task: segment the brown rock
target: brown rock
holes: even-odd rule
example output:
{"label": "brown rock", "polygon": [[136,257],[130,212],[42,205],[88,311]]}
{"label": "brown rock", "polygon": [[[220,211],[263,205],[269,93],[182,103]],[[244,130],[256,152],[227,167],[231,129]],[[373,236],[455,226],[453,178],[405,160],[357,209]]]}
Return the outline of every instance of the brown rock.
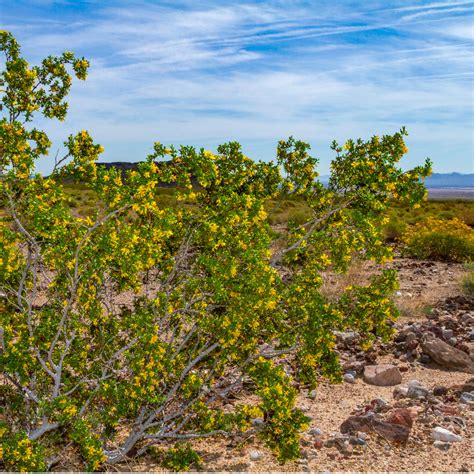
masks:
{"label": "brown rock", "polygon": [[444,386],[436,386],[433,390],[433,395],[438,396],[442,396],[447,394],[448,392],[448,388]]}
{"label": "brown rock", "polygon": [[410,433],[410,429],[408,427],[401,425],[377,421],[374,425],[374,431],[378,434],[384,438],[389,441],[396,442],[406,442],[408,439]]}
{"label": "brown rock", "polygon": [[340,429],[341,433],[354,433],[358,431],[369,432],[374,432],[378,434],[388,441],[397,442],[406,442],[410,433],[410,428],[404,425],[384,422],[375,418],[371,415],[366,415],[364,416],[351,416],[341,424]]}
{"label": "brown rock", "polygon": [[355,433],[358,431],[360,431],[368,433],[373,431],[373,427],[374,415],[361,415],[359,416],[351,416],[348,418],[341,424],[340,429],[341,433]]}
{"label": "brown rock", "polygon": [[421,343],[421,347],[424,353],[428,355],[432,360],[441,366],[455,370],[474,374],[474,363],[466,353],[456,348],[451,346],[440,339],[435,337],[425,337]]}
{"label": "brown rock", "polygon": [[314,442],[314,448],[319,449],[321,449],[323,447],[323,443],[322,440],[318,439],[317,438]]}
{"label": "brown rock", "polygon": [[389,414],[388,418],[386,419],[387,423],[395,424],[405,426],[410,429],[413,425],[414,417],[412,413],[409,409],[405,408],[398,408]]}
{"label": "brown rock", "polygon": [[379,365],[369,365],[365,367],[364,374],[364,381],[370,384],[380,386],[388,386],[397,385],[401,383],[402,379],[401,373],[397,367],[393,365],[389,364],[381,364]]}

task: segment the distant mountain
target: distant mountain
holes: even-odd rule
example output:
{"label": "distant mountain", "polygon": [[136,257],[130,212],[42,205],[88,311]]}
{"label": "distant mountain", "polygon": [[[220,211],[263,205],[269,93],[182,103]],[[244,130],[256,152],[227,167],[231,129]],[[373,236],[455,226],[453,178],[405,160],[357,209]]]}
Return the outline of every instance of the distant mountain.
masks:
{"label": "distant mountain", "polygon": [[474,188],[474,174],[464,174],[458,173],[452,172],[454,173],[434,173],[424,181],[427,188]]}
{"label": "distant mountain", "polygon": [[117,168],[121,170],[122,170],[122,172],[130,170],[137,170],[140,162],[98,162],[97,164],[107,169],[113,168]]}
{"label": "distant mountain", "polygon": [[[426,187],[430,189],[439,188],[474,188],[474,174],[463,174],[454,172],[452,173],[434,173],[429,177],[425,181]],[[323,184],[327,184],[329,181],[329,175],[323,175],[318,178]]]}

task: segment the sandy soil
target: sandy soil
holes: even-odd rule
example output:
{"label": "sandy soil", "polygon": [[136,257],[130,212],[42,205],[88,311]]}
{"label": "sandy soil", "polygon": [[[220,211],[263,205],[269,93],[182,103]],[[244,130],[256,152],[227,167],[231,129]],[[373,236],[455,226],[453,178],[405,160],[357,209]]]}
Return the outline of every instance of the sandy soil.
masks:
{"label": "sandy soil", "polygon": [[[463,413],[467,420],[467,428],[463,430],[446,423],[442,426],[457,432],[465,438],[461,443],[453,443],[449,451],[445,452],[433,447],[430,435],[432,424],[424,424],[420,415],[415,422],[409,441],[406,445],[400,446],[387,442],[375,435],[368,435],[367,447],[355,450],[351,456],[344,456],[335,448],[313,449],[314,437],[307,432],[303,436],[303,456],[307,458],[284,465],[279,465],[268,449],[256,438],[251,438],[237,447],[232,441],[221,439],[204,440],[194,443],[194,447],[199,451],[204,460],[203,471],[250,471],[255,472],[274,471],[457,471],[474,468],[474,433],[473,428],[474,412],[467,412]],[[356,384],[347,384],[331,385],[323,382],[318,388],[316,397],[313,401],[302,393],[297,404],[313,419],[310,428],[317,427],[323,431],[321,438],[324,442],[333,433],[339,431],[339,426],[357,408],[368,403],[372,399],[381,397],[392,403],[393,387],[376,387],[357,380]],[[403,384],[415,379],[430,389],[438,385],[450,386],[463,383],[473,377],[467,374],[430,369],[419,366],[403,374]],[[135,471],[163,471],[148,455],[139,462],[133,462],[122,468]],[[259,461],[250,461],[250,453],[256,450],[263,454]]]}

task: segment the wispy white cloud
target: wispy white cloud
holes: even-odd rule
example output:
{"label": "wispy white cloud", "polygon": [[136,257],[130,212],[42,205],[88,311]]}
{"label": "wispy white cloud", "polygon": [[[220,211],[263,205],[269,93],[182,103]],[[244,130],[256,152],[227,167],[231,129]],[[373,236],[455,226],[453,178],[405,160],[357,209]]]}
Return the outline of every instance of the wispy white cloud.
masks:
{"label": "wispy white cloud", "polygon": [[170,3],[157,1],[129,3],[113,1],[78,9],[74,1],[67,7],[42,4],[39,15],[15,14],[14,0],[3,0],[14,6],[4,11],[7,24],[23,43],[25,54],[35,59],[67,48],[89,57],[92,65],[88,82],[76,84],[71,97],[70,114],[65,126],[53,124],[47,126],[56,142],[67,132],[87,127],[107,149],[106,159],[142,159],[154,140],[209,146],[231,139],[241,140],[249,153],[256,151],[258,158],[271,159],[276,140],[291,134],[309,140],[322,149],[323,158],[329,157],[327,144],[333,139],[392,132],[406,124],[412,133],[409,143],[414,164],[430,154],[440,170],[473,170],[472,61],[473,57],[472,22],[468,13],[474,2],[461,1],[402,4],[398,1],[362,3],[356,9],[353,2],[321,0],[316,9],[313,2],[284,0],[235,2],[219,1]]}

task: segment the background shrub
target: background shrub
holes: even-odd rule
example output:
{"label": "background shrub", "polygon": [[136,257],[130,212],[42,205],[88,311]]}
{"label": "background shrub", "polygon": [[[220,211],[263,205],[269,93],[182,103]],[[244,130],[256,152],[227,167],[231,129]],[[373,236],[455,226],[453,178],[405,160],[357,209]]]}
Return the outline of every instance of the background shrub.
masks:
{"label": "background shrub", "polygon": [[471,297],[474,297],[474,270],[471,270],[469,274],[464,277],[462,285],[463,285],[463,290],[465,294]]}
{"label": "background shrub", "polygon": [[474,258],[474,231],[468,226],[458,219],[445,220],[433,218],[429,218],[421,222],[412,226],[403,234],[402,239],[403,253],[408,256],[420,259],[430,259],[443,261],[460,262],[471,262]]}

